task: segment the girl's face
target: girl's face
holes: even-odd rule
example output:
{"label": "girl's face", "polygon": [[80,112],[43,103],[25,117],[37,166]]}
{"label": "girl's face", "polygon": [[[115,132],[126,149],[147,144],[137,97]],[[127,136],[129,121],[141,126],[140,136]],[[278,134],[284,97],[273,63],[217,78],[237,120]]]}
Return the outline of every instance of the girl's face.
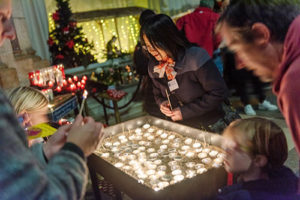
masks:
{"label": "girl's face", "polygon": [[252,159],[249,155],[249,154],[242,150],[240,145],[235,141],[233,137],[229,137],[231,136],[225,134],[224,139],[223,148],[225,149],[226,155],[224,161],[225,168],[227,172],[238,174],[244,173],[248,171],[249,170],[252,163]]}
{"label": "girl's face", "polygon": [[146,35],[144,33],[143,38],[146,46],[145,47],[148,52],[158,61],[162,61],[167,59],[167,53],[163,50],[159,48],[154,48],[149,41]]}
{"label": "girl's face", "polygon": [[29,112],[27,112],[28,118],[28,119],[30,122],[31,126],[38,125],[36,124],[44,123],[49,121],[48,117],[47,113],[48,115],[48,106],[45,107],[37,111]]}

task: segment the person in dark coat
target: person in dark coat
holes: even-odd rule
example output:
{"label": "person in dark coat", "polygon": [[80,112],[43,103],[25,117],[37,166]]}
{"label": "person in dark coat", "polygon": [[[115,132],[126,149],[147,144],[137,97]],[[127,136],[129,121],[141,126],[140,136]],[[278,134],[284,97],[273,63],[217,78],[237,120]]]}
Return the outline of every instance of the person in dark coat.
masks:
{"label": "person in dark coat", "polygon": [[287,158],[288,152],[287,142],[284,133],[281,128],[271,121],[266,119],[255,117],[257,118],[249,118],[235,121],[226,128],[224,132],[224,144],[223,144],[226,154],[224,162],[226,171],[234,174],[237,178],[238,183],[231,186],[228,186],[219,190],[219,194],[216,200],[293,200],[300,199],[300,196],[297,195],[298,179],[291,170],[283,165]]}
{"label": "person in dark coat", "polygon": [[209,126],[215,123],[225,115],[221,107],[222,102],[227,98],[228,92],[227,88],[216,66],[206,51],[200,47],[192,46],[184,36],[177,28],[169,16],[162,14],[149,17],[142,27],[140,33],[141,41],[150,56],[148,71],[153,83],[153,91],[156,103],[159,107],[161,112],[170,119],[177,122],[197,128],[203,128],[209,131]]}

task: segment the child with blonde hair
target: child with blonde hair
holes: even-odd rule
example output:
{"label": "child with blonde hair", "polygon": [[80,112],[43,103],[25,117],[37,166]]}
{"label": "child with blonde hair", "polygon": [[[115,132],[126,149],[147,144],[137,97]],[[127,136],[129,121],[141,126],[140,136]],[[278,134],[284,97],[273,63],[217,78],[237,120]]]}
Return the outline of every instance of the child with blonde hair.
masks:
{"label": "child with blonde hair", "polygon": [[40,91],[34,88],[25,86],[21,86],[12,90],[9,95],[9,99],[14,108],[16,113],[19,118],[19,120],[22,124],[24,127],[36,125],[41,123],[48,122],[48,116],[47,118],[48,108],[48,100],[44,94]]}
{"label": "child with blonde hair", "polygon": [[261,118],[251,118],[247,119],[236,120],[227,127],[224,132],[224,142],[223,146],[226,152],[224,163],[226,171],[234,174],[237,178],[238,183],[221,189],[218,197],[216,198],[219,200],[269,200],[285,200],[300,199],[297,195],[297,178],[290,169],[284,166],[284,163],[287,158],[288,152],[287,142],[284,134],[281,128],[273,122],[269,120]]}

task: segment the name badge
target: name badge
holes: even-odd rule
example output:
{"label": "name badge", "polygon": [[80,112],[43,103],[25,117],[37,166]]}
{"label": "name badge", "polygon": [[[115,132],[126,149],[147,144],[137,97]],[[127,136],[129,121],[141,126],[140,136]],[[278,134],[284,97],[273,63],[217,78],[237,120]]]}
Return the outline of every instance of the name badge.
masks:
{"label": "name badge", "polygon": [[178,84],[175,78],[174,79],[168,82],[168,86],[171,92],[179,88]]}

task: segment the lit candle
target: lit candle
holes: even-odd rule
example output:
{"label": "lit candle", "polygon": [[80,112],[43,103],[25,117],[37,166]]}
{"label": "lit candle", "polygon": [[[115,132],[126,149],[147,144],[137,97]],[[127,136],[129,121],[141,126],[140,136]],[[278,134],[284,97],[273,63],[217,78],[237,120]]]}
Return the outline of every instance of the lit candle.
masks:
{"label": "lit candle", "polygon": [[205,158],[201,160],[203,161],[202,162],[205,164],[207,164],[211,163],[212,159],[211,161],[211,158]]}
{"label": "lit candle", "polygon": [[145,151],[146,148],[143,146],[141,146],[137,149],[140,151]]}
{"label": "lit candle", "polygon": [[68,81],[71,85],[73,82],[72,78],[68,78]]}
{"label": "lit candle", "polygon": [[151,134],[147,132],[146,133],[145,132],[143,136],[146,138],[150,136]]}
{"label": "lit candle", "polygon": [[108,158],[110,154],[108,153],[102,153],[101,156],[105,158]]}
{"label": "lit candle", "polygon": [[151,135],[146,138],[151,141],[152,140],[154,139],[154,136]]}
{"label": "lit candle", "polygon": [[125,170],[131,170],[131,167],[127,165],[126,165],[122,168]]}
{"label": "lit candle", "polygon": [[209,156],[214,157],[216,157],[218,153],[218,151],[214,150],[212,150],[209,154]]}
{"label": "lit candle", "polygon": [[153,133],[155,130],[153,128],[149,128],[148,131],[149,133]]}
{"label": "lit candle", "polygon": [[161,149],[165,150],[166,149],[169,147],[166,145],[161,145],[160,148]]}
{"label": "lit candle", "polygon": [[204,150],[203,148],[203,152],[208,153],[211,151],[209,148],[205,148]]}
{"label": "lit candle", "polygon": [[73,75],[73,79],[76,83],[78,80],[78,78],[76,75],[74,77]]}
{"label": "lit candle", "polygon": [[150,169],[150,171],[149,169],[146,173],[147,175],[151,175],[155,174],[155,170]]}
{"label": "lit candle", "polygon": [[186,165],[188,168],[193,168],[195,166],[195,162],[187,162]]}
{"label": "lit candle", "polygon": [[157,175],[161,177],[165,175],[167,173],[164,171],[159,171],[158,170]]}
{"label": "lit candle", "polygon": [[172,153],[170,152],[176,152],[176,149],[174,148],[169,148],[171,149],[168,149],[168,152]]}
{"label": "lit candle", "polygon": [[126,156],[128,157],[128,159],[132,160],[136,159],[136,156],[131,154],[131,155]]}
{"label": "lit candle", "polygon": [[51,80],[50,82],[49,80],[48,85],[51,89],[52,88],[54,84]]}
{"label": "lit candle", "polygon": [[120,162],[119,162],[114,165],[114,166],[118,168],[124,167],[123,166],[124,164]]}
{"label": "lit candle", "polygon": [[111,147],[112,145],[112,143],[110,142],[106,142],[104,145],[107,147]]}
{"label": "lit candle", "polygon": [[156,160],[155,159],[154,164],[159,165],[162,163],[162,160]]}
{"label": "lit candle", "polygon": [[155,150],[154,148],[151,148],[147,149],[147,151],[148,153],[152,153],[156,151]]}
{"label": "lit candle", "polygon": [[77,87],[80,88],[81,88],[81,83],[79,82],[77,82]]}
{"label": "lit candle", "polygon": [[177,170],[172,171],[172,175],[174,176],[182,174],[182,171],[179,169],[175,169]]}
{"label": "lit candle", "polygon": [[82,80],[86,80],[85,81],[87,80],[87,76],[84,75],[82,78]]}
{"label": "lit candle", "polygon": [[166,171],[167,169],[168,168],[164,165],[161,165],[157,167],[157,170],[160,171]]}
{"label": "lit candle", "polygon": [[146,142],[144,141],[139,141],[138,144],[142,146],[145,145]]}
{"label": "lit candle", "polygon": [[163,133],[163,135],[162,133],[160,137],[164,139],[168,137],[168,134],[167,133]]}
{"label": "lit candle", "polygon": [[185,140],[185,144],[190,145],[192,143],[192,139],[191,138],[188,138]]}
{"label": "lit candle", "polygon": [[86,84],[86,80],[81,80],[81,84],[84,85]]}
{"label": "lit candle", "polygon": [[174,143],[173,142],[172,147],[177,148],[178,148],[180,147],[180,143]]}
{"label": "lit candle", "polygon": [[156,133],[157,135],[161,135],[163,132],[163,130],[158,130]]}
{"label": "lit candle", "polygon": [[165,140],[163,140],[162,143],[165,144],[169,144],[169,140],[167,139]]}
{"label": "lit candle", "polygon": [[175,156],[174,159],[175,161],[179,161],[183,158],[180,156]]}
{"label": "lit candle", "polygon": [[175,182],[178,182],[183,180],[184,178],[184,176],[182,175],[175,175],[177,176],[173,176],[175,177],[173,178]]}
{"label": "lit candle", "polygon": [[67,82],[64,78],[62,82],[63,82],[63,85],[64,87],[67,86]]}
{"label": "lit candle", "polygon": [[177,156],[177,153],[170,153],[169,156],[170,159],[172,159]]}
{"label": "lit candle", "polygon": [[193,144],[194,149],[195,148],[197,148],[201,147],[201,143],[197,142]]}
{"label": "lit candle", "polygon": [[198,172],[196,173],[201,174],[207,171],[207,169],[205,168],[201,168],[196,171]]}
{"label": "lit candle", "polygon": [[150,128],[150,124],[145,124],[144,123],[143,128],[146,129]]}
{"label": "lit candle", "polygon": [[151,153],[150,156],[151,158],[155,158],[158,157],[158,153]]}
{"label": "lit candle", "polygon": [[170,135],[168,138],[169,140],[173,140],[175,137],[175,135]]}
{"label": "lit candle", "polygon": [[62,90],[60,86],[57,86],[55,90],[58,92],[61,92]]}
{"label": "lit candle", "polygon": [[199,153],[198,156],[200,159],[207,157],[207,153],[201,152],[203,153]]}
{"label": "lit candle", "polygon": [[187,150],[191,147],[187,146],[182,146],[181,149],[183,150]]}
{"label": "lit candle", "polygon": [[204,165],[199,163],[195,165],[195,169],[197,170],[198,169],[204,168]]}
{"label": "lit candle", "polygon": [[114,146],[119,146],[120,144],[120,142],[116,141],[118,142],[114,142],[113,145]]}
{"label": "lit candle", "polygon": [[195,176],[196,174],[197,173],[193,170],[187,170],[186,172],[186,176],[187,178],[191,178]]}
{"label": "lit candle", "polygon": [[138,127],[135,131],[135,133],[141,133],[143,131],[139,128]]}
{"label": "lit candle", "polygon": [[138,150],[135,150],[134,149],[133,154],[137,154],[140,153],[140,150],[136,149]]}
{"label": "lit candle", "polygon": [[194,157],[195,153],[190,151],[189,150],[186,154],[186,156],[190,158],[193,157]]}
{"label": "lit candle", "polygon": [[83,93],[81,105],[79,115],[82,115],[83,107],[84,109],[84,104],[86,100],[88,93],[86,89]]}

